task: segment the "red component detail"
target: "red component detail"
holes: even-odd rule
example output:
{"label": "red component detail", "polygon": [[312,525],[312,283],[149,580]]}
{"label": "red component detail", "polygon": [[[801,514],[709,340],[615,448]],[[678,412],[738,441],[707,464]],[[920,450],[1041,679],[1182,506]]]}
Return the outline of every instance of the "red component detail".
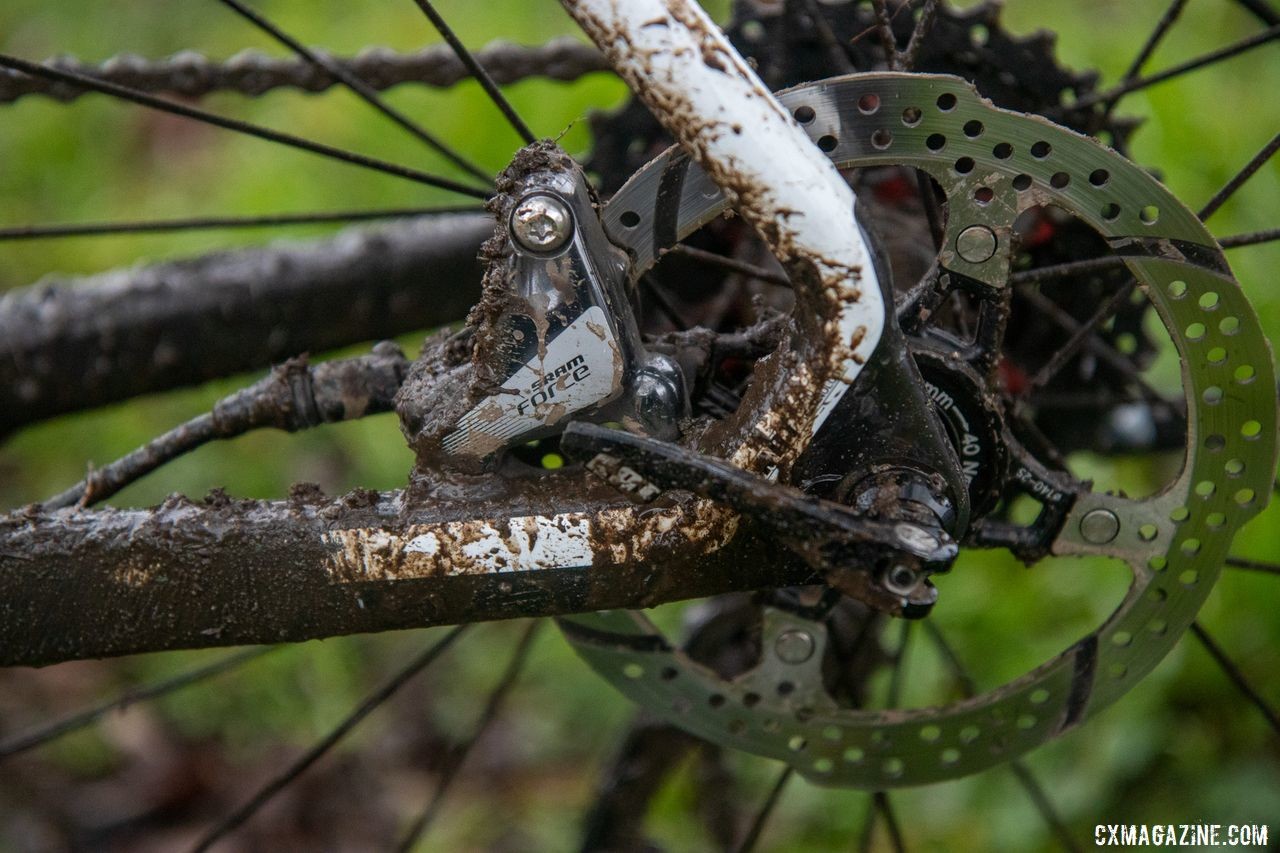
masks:
{"label": "red component detail", "polygon": [[878,201],[891,204],[902,203],[915,196],[917,190],[916,186],[903,175],[898,173],[877,183],[874,188],[875,197]]}
{"label": "red component detail", "polygon": [[1039,215],[1035,221],[1030,231],[1023,239],[1023,245],[1029,247],[1038,247],[1050,241],[1056,233],[1056,226],[1045,215]]}
{"label": "red component detail", "polygon": [[999,376],[1002,384],[1008,393],[1014,396],[1020,396],[1028,390],[1030,384],[1028,374],[1007,358],[1002,358],[998,365]]}

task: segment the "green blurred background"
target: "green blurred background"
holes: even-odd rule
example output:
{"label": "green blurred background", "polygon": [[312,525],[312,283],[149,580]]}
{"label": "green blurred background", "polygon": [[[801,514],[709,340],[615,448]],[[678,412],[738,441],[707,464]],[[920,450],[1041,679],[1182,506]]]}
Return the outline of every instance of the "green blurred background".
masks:
{"label": "green blurred background", "polygon": [[[10,224],[455,203],[447,194],[89,95],[66,107],[31,98],[0,111],[0,221]],[[130,785],[147,761],[172,752],[206,770],[210,819],[250,791],[253,783],[312,742],[430,637],[411,633],[310,643],[275,653],[234,676],[118,717],[0,772],[0,850],[26,848],[65,816],[47,801],[53,797],[94,825],[112,821],[111,809],[145,812],[146,786]],[[1078,838],[1088,844],[1096,823],[1267,823],[1280,835],[1280,745],[1199,647],[1187,642],[1116,708],[1029,759]],[[504,717],[479,750],[424,849],[571,849],[600,773],[633,711],[546,629]],[[426,800],[438,751],[467,733],[520,627],[482,626],[441,665],[372,719],[312,772],[311,801],[392,835]],[[1106,563],[1057,561],[1031,571],[999,554],[967,558],[946,581],[936,615],[989,687],[1054,653],[1108,613],[1125,590],[1124,570]],[[1125,99],[1120,113],[1148,119],[1133,140],[1134,159],[1158,170],[1177,196],[1196,208],[1280,128],[1280,45],[1275,44]],[[412,459],[391,415],[294,436],[263,432],[193,453],[117,496],[115,505],[148,505],[177,490],[197,497],[217,485],[238,496],[275,497],[299,479],[317,482],[333,495],[357,486],[385,489],[401,486]],[[222,58],[249,47],[280,56],[283,51],[216,2],[7,0],[0,8],[0,50],[35,59],[65,52],[92,61],[126,51],[157,58],[188,48]],[[29,428],[0,447],[0,505],[12,507],[47,496],[80,478],[87,462],[109,462],[253,378],[240,377]],[[1007,770],[894,796],[910,849],[1009,850],[1053,848],[1046,828]],[[343,90],[320,97],[282,90],[254,100],[218,94],[202,106],[393,161],[445,173],[447,165]],[[1015,33],[1043,28],[1059,32],[1058,57],[1070,68],[1100,70],[1104,86],[1119,79],[1166,0],[1083,0],[1055,3],[1009,1],[1004,20]],[[49,273],[83,273],[232,245],[331,233],[333,228],[311,228],[9,243],[0,248],[0,289],[28,284]],[[438,40],[409,0],[263,0],[256,5],[303,42],[347,55],[371,44],[409,50]],[[182,653],[3,674],[0,680],[0,735],[130,684],[216,657],[218,653]],[[1209,600],[1201,618],[1276,705],[1280,695],[1280,578],[1229,571]],[[497,172],[519,142],[472,83],[445,92],[399,86],[386,99]],[[866,793],[824,790],[793,780],[761,848],[797,850],[851,849],[866,815]],[[569,84],[530,80],[509,88],[509,97],[537,131],[579,154],[589,150],[588,113],[622,103],[626,89],[604,74]],[[439,7],[470,46],[502,39],[533,44],[574,29],[552,0],[445,1]],[[1194,0],[1147,67],[1154,70],[1242,38],[1261,27],[1229,0]],[[1280,199],[1280,158],[1262,170],[1211,222],[1219,236],[1275,227]],[[1273,341],[1280,332],[1280,292],[1273,284],[1280,243],[1234,250],[1229,257]],[[670,850],[695,850],[709,844],[689,810],[693,788],[686,772],[656,800],[651,835]],[[1234,552],[1263,559],[1280,557],[1280,510],[1272,508],[1240,534]],[[942,670],[919,642],[910,661],[909,704],[929,702]],[[777,767],[738,755],[744,810],[761,798]],[[1136,488],[1157,475],[1141,466],[1127,466],[1120,475]],[[323,846],[360,848],[364,837],[333,836]],[[304,820],[290,811],[261,821]],[[412,355],[419,336],[401,341]]]}

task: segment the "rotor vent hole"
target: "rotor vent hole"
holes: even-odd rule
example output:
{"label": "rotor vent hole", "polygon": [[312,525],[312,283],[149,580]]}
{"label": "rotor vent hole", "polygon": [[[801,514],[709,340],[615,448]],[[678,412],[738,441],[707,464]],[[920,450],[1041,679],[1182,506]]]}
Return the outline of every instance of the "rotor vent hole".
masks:
{"label": "rotor vent hole", "polygon": [[976,202],[981,205],[988,205],[994,198],[994,190],[989,187],[980,187],[974,192],[973,197]]}
{"label": "rotor vent hole", "polygon": [[1176,523],[1181,523],[1186,521],[1190,515],[1189,509],[1186,507],[1177,507],[1170,512],[1170,520]]}
{"label": "rotor vent hole", "polygon": [[980,734],[980,729],[975,725],[967,725],[960,730],[958,737],[961,743],[967,744],[972,743],[977,740]]}
{"label": "rotor vent hole", "polygon": [[1233,374],[1234,381],[1239,384],[1247,384],[1253,381],[1256,376],[1256,372],[1254,366],[1247,364],[1237,366]]}
{"label": "rotor vent hole", "polygon": [[1162,636],[1167,632],[1168,626],[1167,622],[1161,619],[1153,619],[1146,626],[1148,632],[1155,636]]}
{"label": "rotor vent hole", "polygon": [[1026,174],[1019,174],[1013,178],[1012,183],[1014,189],[1021,192],[1027,190],[1031,187],[1032,181],[1031,177]]}
{"label": "rotor vent hole", "polygon": [[1186,587],[1193,587],[1198,583],[1199,577],[1198,571],[1191,569],[1186,569],[1178,577],[1179,583]]}
{"label": "rotor vent hole", "polygon": [[812,107],[806,105],[798,107],[794,112],[793,115],[797,122],[803,125],[807,125],[813,122],[816,117],[816,112]]}
{"label": "rotor vent hole", "polygon": [[1153,524],[1148,523],[1140,526],[1138,530],[1138,534],[1140,539],[1145,542],[1153,541],[1158,536],[1158,528]]}
{"label": "rotor vent hole", "polygon": [[1202,398],[1207,405],[1217,405],[1222,402],[1224,395],[1223,389],[1218,386],[1210,386],[1203,391]]}
{"label": "rotor vent hole", "polygon": [[886,129],[881,128],[873,132],[871,139],[872,146],[878,150],[886,150],[892,145],[893,139],[892,133]]}
{"label": "rotor vent hole", "polygon": [[1060,189],[1066,188],[1070,182],[1070,174],[1060,171],[1053,174],[1050,179],[1050,184],[1053,188]]}
{"label": "rotor vent hole", "polygon": [[1220,529],[1226,524],[1226,515],[1220,512],[1211,512],[1206,517],[1206,525],[1212,529]]}
{"label": "rotor vent hole", "polygon": [[1227,355],[1225,348],[1221,347],[1212,347],[1206,355],[1207,360],[1212,364],[1216,365],[1220,365],[1226,361]]}
{"label": "rotor vent hole", "polygon": [[897,778],[903,774],[906,765],[902,759],[894,757],[885,760],[881,766],[881,770],[886,777],[893,778]]}
{"label": "rotor vent hole", "polygon": [[1254,501],[1256,497],[1254,490],[1246,488],[1237,491],[1234,496],[1234,499],[1237,504],[1243,507],[1251,505]]}
{"label": "rotor vent hole", "polygon": [[808,744],[805,738],[796,734],[790,738],[788,742],[789,749],[794,752],[800,752],[806,749]]}
{"label": "rotor vent hole", "polygon": [[944,93],[937,98],[936,102],[937,108],[943,112],[949,112],[955,108],[957,103],[957,99],[955,95],[951,93]]}
{"label": "rotor vent hole", "polygon": [[1187,286],[1186,282],[1179,280],[1174,280],[1167,286],[1171,297],[1175,299],[1181,299],[1187,294]]}
{"label": "rotor vent hole", "polygon": [[1196,538],[1189,538],[1182,541],[1180,545],[1180,549],[1182,553],[1188,556],[1194,556],[1201,550],[1202,544],[1200,540]]}
{"label": "rotor vent hole", "polygon": [[923,115],[922,111],[917,107],[907,107],[902,114],[902,122],[907,127],[916,127],[922,121]]}
{"label": "rotor vent hole", "polygon": [[919,734],[920,739],[927,743],[933,743],[938,741],[941,736],[941,729],[939,726],[930,724],[925,726],[920,729]]}
{"label": "rotor vent hole", "polygon": [[814,761],[813,766],[814,771],[820,774],[825,775],[830,774],[834,768],[834,762],[828,758],[819,758]]}
{"label": "rotor vent hole", "polygon": [[1220,434],[1215,433],[1207,436],[1203,445],[1210,451],[1215,452],[1222,450],[1225,446],[1226,440],[1224,436]]}
{"label": "rotor vent hole", "polygon": [[1237,334],[1240,327],[1240,322],[1238,318],[1230,316],[1222,319],[1219,323],[1219,329],[1222,334],[1229,336]]}
{"label": "rotor vent hole", "polygon": [[1219,293],[1209,291],[1202,294],[1198,301],[1199,306],[1204,310],[1209,311],[1215,310],[1218,306],[1220,301]]}
{"label": "rotor vent hole", "polygon": [[1009,159],[1013,153],[1013,147],[1010,143],[1002,142],[994,146],[993,151],[993,155],[1000,160]]}
{"label": "rotor vent hole", "polygon": [[678,670],[673,667],[664,667],[660,673],[660,678],[664,681],[671,681],[678,677]]}
{"label": "rotor vent hole", "polygon": [[873,93],[868,93],[861,96],[858,100],[858,110],[865,115],[870,115],[874,114],[879,110],[881,103],[879,96]]}
{"label": "rotor vent hole", "polygon": [[940,754],[940,760],[945,765],[954,765],[959,761],[961,754],[958,749],[951,747],[943,750]]}
{"label": "rotor vent hole", "polygon": [[748,692],[742,696],[742,704],[747,708],[753,708],[759,704],[761,696],[753,692]]}
{"label": "rotor vent hole", "polygon": [[1240,432],[1243,437],[1250,440],[1255,439],[1261,434],[1261,422],[1252,419],[1245,422],[1242,426]]}
{"label": "rotor vent hole", "polygon": [[1110,173],[1105,169],[1096,169],[1089,174],[1089,181],[1091,185],[1097,188],[1105,187],[1110,181]]}
{"label": "rotor vent hole", "polygon": [[1034,728],[1038,720],[1032,715],[1027,714],[1019,716],[1016,721],[1016,726],[1021,730],[1026,731]]}
{"label": "rotor vent hole", "polygon": [[1118,218],[1121,212],[1120,206],[1115,203],[1108,203],[1101,208],[1100,214],[1104,220],[1113,221]]}
{"label": "rotor vent hole", "polygon": [[708,699],[709,706],[714,709],[718,709],[724,706],[726,702],[726,700],[724,696],[720,694],[712,694]]}
{"label": "rotor vent hole", "polygon": [[841,729],[835,725],[828,725],[822,729],[822,736],[826,739],[833,742],[841,740]]}
{"label": "rotor vent hole", "polygon": [[946,146],[946,136],[935,132],[926,138],[926,147],[930,150],[936,152],[940,151]]}
{"label": "rotor vent hole", "polygon": [[838,140],[835,136],[827,134],[820,137],[817,143],[819,148],[823,151],[827,153],[834,151],[838,144]]}
{"label": "rotor vent hole", "polygon": [[970,138],[976,138],[982,135],[985,129],[983,123],[975,119],[969,121],[964,124],[963,129],[964,134]]}
{"label": "rotor vent hole", "polygon": [[1038,688],[1030,693],[1030,702],[1035,705],[1042,705],[1046,703],[1050,697],[1050,692],[1044,688]]}
{"label": "rotor vent hole", "polygon": [[1227,461],[1224,466],[1224,470],[1230,477],[1237,477],[1243,474],[1246,466],[1243,460],[1234,458]]}
{"label": "rotor vent hole", "polygon": [[795,686],[792,682],[784,681],[777,685],[776,690],[779,696],[786,696],[794,692]]}
{"label": "rotor vent hole", "polygon": [[1108,674],[1112,679],[1119,680],[1124,678],[1128,673],[1128,666],[1122,663],[1113,663],[1108,668]]}
{"label": "rotor vent hole", "polygon": [[956,172],[963,175],[971,172],[975,167],[975,161],[969,157],[961,157],[955,161],[954,167]]}
{"label": "rotor vent hole", "polygon": [[637,212],[628,210],[622,213],[619,220],[622,225],[627,228],[633,228],[639,225],[641,220],[640,216]]}
{"label": "rotor vent hole", "polygon": [[856,747],[852,747],[845,750],[842,755],[842,759],[847,763],[856,765],[862,763],[865,758],[865,754],[864,750]]}
{"label": "rotor vent hole", "polygon": [[1126,631],[1117,631],[1112,635],[1111,640],[1112,644],[1120,648],[1131,646],[1133,635]]}
{"label": "rotor vent hole", "polygon": [[1037,159],[1042,160],[1047,158],[1052,151],[1052,146],[1047,142],[1042,140],[1034,143],[1029,149],[1032,156]]}
{"label": "rotor vent hole", "polygon": [[1159,218],[1159,208],[1153,205],[1146,205],[1139,210],[1139,218],[1144,224],[1151,225],[1155,224]]}
{"label": "rotor vent hole", "polygon": [[1184,331],[1187,338],[1193,342],[1197,342],[1203,339],[1207,332],[1207,328],[1204,323],[1199,322],[1195,322],[1188,325]]}

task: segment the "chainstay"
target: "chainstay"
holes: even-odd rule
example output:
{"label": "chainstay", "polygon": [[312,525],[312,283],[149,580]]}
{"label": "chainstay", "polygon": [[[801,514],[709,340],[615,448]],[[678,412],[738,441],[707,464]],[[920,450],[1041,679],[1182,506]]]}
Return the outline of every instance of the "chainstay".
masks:
{"label": "chainstay", "polygon": [[[233,92],[252,97],[287,88],[312,93],[322,92],[340,83],[330,73],[300,57],[277,58],[257,51],[244,51],[224,60],[214,60],[195,52],[185,51],[155,61],[127,53],[94,64],[71,57],[55,57],[42,63],[51,68],[82,74],[149,93],[196,98],[219,92]],[[594,47],[565,36],[534,47],[494,41],[477,52],[476,58],[498,84],[509,84],[534,77],[570,82],[590,73],[610,70],[607,62]],[[369,48],[352,57],[332,57],[338,65],[379,91],[409,83],[444,89],[471,77],[470,73],[447,45],[435,45],[412,53],[398,52],[385,48]],[[8,70],[0,70],[0,104],[15,102],[21,98],[39,96],[69,103],[88,90],[66,83],[38,78]]]}

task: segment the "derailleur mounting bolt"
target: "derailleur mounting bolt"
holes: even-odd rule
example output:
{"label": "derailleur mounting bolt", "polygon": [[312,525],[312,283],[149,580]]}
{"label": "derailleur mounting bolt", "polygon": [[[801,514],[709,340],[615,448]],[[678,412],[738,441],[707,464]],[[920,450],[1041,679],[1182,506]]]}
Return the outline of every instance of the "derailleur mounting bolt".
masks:
{"label": "derailleur mounting bolt", "polygon": [[567,205],[557,197],[544,193],[533,193],[520,200],[513,209],[510,220],[511,233],[519,244],[529,251],[543,253],[555,251],[565,244],[573,234],[573,219]]}
{"label": "derailleur mounting bolt", "polygon": [[781,633],[775,640],[775,652],[780,660],[789,664],[800,664],[805,662],[813,655],[815,648],[815,643],[811,634],[805,631],[797,629],[790,629]]}
{"label": "derailleur mounting bolt", "polygon": [[997,239],[995,234],[989,227],[982,225],[972,225],[962,230],[956,240],[956,250],[961,259],[969,263],[977,264],[985,262],[994,256],[997,246]]}
{"label": "derailleur mounting bolt", "polygon": [[1105,509],[1094,509],[1083,516],[1080,522],[1080,533],[1088,543],[1100,545],[1106,544],[1115,539],[1119,532],[1120,526],[1119,518],[1112,511]]}

